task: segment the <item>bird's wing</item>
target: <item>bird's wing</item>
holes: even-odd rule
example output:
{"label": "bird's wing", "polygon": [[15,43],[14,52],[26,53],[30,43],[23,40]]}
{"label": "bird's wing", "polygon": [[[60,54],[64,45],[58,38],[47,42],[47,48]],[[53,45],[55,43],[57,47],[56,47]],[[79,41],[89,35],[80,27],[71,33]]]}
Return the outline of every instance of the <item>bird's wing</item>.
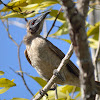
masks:
{"label": "bird's wing", "polygon": [[[55,46],[49,41],[46,39],[48,45],[51,50],[62,60],[64,58],[65,54],[59,49]],[[69,60],[68,64],[66,66],[68,70],[76,76],[79,77],[79,69],[72,63],[73,62]]]}
{"label": "bird's wing", "polygon": [[24,52],[24,53],[26,57],[26,58],[31,65],[31,62],[28,56],[27,51],[26,49]]}

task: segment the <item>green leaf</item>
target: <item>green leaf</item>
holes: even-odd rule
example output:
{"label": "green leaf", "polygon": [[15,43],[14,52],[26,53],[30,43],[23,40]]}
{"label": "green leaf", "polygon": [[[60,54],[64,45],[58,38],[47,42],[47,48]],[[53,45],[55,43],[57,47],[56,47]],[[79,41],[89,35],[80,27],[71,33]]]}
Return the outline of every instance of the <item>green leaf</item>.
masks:
{"label": "green leaf", "polygon": [[4,8],[0,10],[0,12],[12,11],[10,10],[14,9],[12,10],[16,10],[16,7],[19,12],[18,7],[26,6],[27,5],[26,0],[14,0],[10,2],[6,5],[12,7],[12,8],[13,9],[9,9],[9,7],[4,6]]}
{"label": "green leaf", "polygon": [[40,6],[39,8],[39,4],[31,4],[24,7],[21,7],[21,10],[24,11],[34,11],[34,9],[36,13],[38,8],[39,11]]}
{"label": "green leaf", "polygon": [[88,15],[95,9],[92,8],[88,11],[87,15]]}
{"label": "green leaf", "polygon": [[66,21],[64,24],[63,22],[63,26],[62,24],[57,31],[58,32],[54,32],[56,33],[50,35],[50,36],[54,35],[55,36],[60,36],[66,34],[68,34],[68,25],[66,25]]}
{"label": "green leaf", "polygon": [[9,90],[10,87],[5,87],[1,89],[0,90],[0,94],[2,94],[8,90]]}
{"label": "green leaf", "polygon": [[38,4],[43,2],[45,0],[27,0],[26,2],[29,4],[34,4],[38,3]]}
{"label": "green leaf", "polygon": [[75,97],[75,99],[79,99],[77,98],[81,97],[81,92],[79,92]]}
{"label": "green leaf", "polygon": [[[57,15],[57,13],[60,11],[56,10],[51,10],[50,15],[54,17],[55,19]],[[57,19],[64,21],[65,21],[64,14],[64,12],[60,12],[60,13]]]}
{"label": "green leaf", "polygon": [[66,85],[62,87],[61,88],[61,92],[66,93],[67,90],[70,94],[74,89],[74,92],[80,91],[80,88],[75,86]]}
{"label": "green leaf", "polygon": [[5,78],[0,78],[0,87],[11,87],[16,86],[15,82],[14,84],[13,81],[11,81]]}
{"label": "green leaf", "polygon": [[99,30],[100,22],[98,22],[88,30],[87,35],[88,37],[92,35],[96,35],[98,38]]}
{"label": "green leaf", "polygon": [[[55,100],[55,91],[49,91],[47,92],[48,96],[49,97],[43,96],[44,97],[40,100]],[[66,94],[63,93],[59,91],[57,91],[58,96],[58,100],[66,100],[67,98]],[[69,100],[70,100],[70,99],[69,98]]]}
{"label": "green leaf", "polygon": [[27,75],[36,81],[40,86],[44,87],[47,83],[46,81],[39,77],[34,77],[30,75],[26,74]]}
{"label": "green leaf", "polygon": [[71,100],[71,96],[70,98],[69,93],[70,92],[66,91],[67,99],[65,100]]}
{"label": "green leaf", "polygon": [[59,2],[56,0],[27,0],[28,5],[29,4],[33,4],[38,3],[39,4],[43,2],[48,2],[48,1],[52,3],[54,2],[57,3]]}
{"label": "green leaf", "polygon": [[35,16],[35,13],[28,14],[24,13],[23,14],[15,12],[8,14],[5,16],[1,16],[1,19],[6,18],[12,18],[16,17],[23,18],[31,17]]}
{"label": "green leaf", "polygon": [[[64,93],[61,91],[64,86],[58,86],[57,89],[58,99],[56,100],[73,100],[75,99],[71,99],[71,98],[68,91],[65,92],[67,93]],[[40,100],[55,100],[55,91],[51,91],[51,90],[47,92],[48,96],[42,96],[44,97]],[[37,92],[35,95],[38,94]]]}
{"label": "green leaf", "polygon": [[[55,19],[55,17],[49,17],[51,18],[46,18],[47,20],[54,21]],[[62,23],[66,22],[63,20],[58,19],[56,20]]]}
{"label": "green leaf", "polygon": [[0,75],[4,75],[4,72],[2,71],[0,71]]}
{"label": "green leaf", "polygon": [[93,38],[88,38],[89,44],[89,46],[95,49],[98,47],[98,40],[97,40]]}
{"label": "green leaf", "polygon": [[12,99],[10,100],[28,100],[30,99],[20,98],[14,98]]}
{"label": "green leaf", "polygon": [[71,44],[71,40],[65,39],[60,39],[62,40],[70,44]]}

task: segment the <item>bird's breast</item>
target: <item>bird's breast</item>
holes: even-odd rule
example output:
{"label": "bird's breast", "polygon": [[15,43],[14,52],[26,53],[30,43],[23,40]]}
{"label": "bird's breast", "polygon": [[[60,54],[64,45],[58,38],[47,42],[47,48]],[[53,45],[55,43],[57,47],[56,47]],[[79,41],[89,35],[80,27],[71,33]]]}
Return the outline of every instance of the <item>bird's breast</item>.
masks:
{"label": "bird's breast", "polygon": [[[41,77],[47,81],[50,79],[53,74],[54,69],[58,69],[57,68],[59,65],[61,61],[60,57],[57,56],[54,51],[51,50],[48,43],[47,43],[45,39],[37,37],[38,38],[33,39],[30,45],[27,45],[26,47],[29,59],[30,59],[32,65],[37,71]],[[67,66],[64,66],[61,72],[62,73],[60,73],[64,80],[63,82],[61,79],[57,79],[56,82],[59,84],[66,84],[66,82],[71,85],[72,84],[73,86],[73,82],[75,84],[76,82],[76,85],[80,83],[77,83],[78,78],[70,73],[66,67]]]}
{"label": "bird's breast", "polygon": [[40,75],[41,76],[46,80],[49,80],[53,73],[53,70],[56,69],[60,62],[60,59],[58,58],[57,57],[49,48],[49,47],[46,41],[44,40],[46,39],[40,38],[36,38],[32,40],[31,44],[27,46],[27,49],[28,55],[31,61],[32,65],[37,71]]}

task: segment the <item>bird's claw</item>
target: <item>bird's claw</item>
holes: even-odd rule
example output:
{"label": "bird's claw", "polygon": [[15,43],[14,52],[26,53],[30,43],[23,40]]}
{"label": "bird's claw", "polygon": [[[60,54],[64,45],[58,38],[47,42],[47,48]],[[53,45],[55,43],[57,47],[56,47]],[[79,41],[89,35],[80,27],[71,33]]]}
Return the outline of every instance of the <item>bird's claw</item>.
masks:
{"label": "bird's claw", "polygon": [[45,91],[42,89],[39,90],[40,95],[44,96],[44,95],[48,96],[47,92],[46,94]]}
{"label": "bird's claw", "polygon": [[64,79],[58,71],[57,69],[54,69],[53,74],[54,75],[56,76],[63,81],[64,81]]}

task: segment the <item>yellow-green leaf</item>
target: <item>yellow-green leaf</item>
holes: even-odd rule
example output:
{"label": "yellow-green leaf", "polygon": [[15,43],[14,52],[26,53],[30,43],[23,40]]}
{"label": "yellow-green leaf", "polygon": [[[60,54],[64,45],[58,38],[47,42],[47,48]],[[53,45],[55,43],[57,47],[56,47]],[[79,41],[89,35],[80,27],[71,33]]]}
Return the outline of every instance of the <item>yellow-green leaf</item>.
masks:
{"label": "yellow-green leaf", "polygon": [[88,15],[95,9],[92,8],[88,11],[87,15]]}
{"label": "yellow-green leaf", "polygon": [[47,0],[43,2],[40,4],[40,7],[48,7],[52,5],[57,4],[57,2],[51,0]]}
{"label": "yellow-green leaf", "polygon": [[93,38],[88,38],[89,44],[89,46],[95,49],[98,47],[98,40],[97,40]]}
{"label": "yellow-green leaf", "polygon": [[88,30],[87,35],[88,37],[92,35],[97,35],[98,38],[99,30],[100,22],[98,22]]}
{"label": "yellow-green leaf", "polygon": [[52,35],[56,36],[60,36],[66,34],[68,34],[68,25],[65,23],[67,22],[63,23],[64,24],[60,26],[58,30],[58,31],[53,34],[51,34],[52,37]]}
{"label": "yellow-green leaf", "polygon": [[[58,10],[51,10],[50,15],[54,17],[56,17],[58,12]],[[61,12],[60,13],[57,19],[64,21],[65,21],[65,19],[63,15],[65,13]]]}
{"label": "yellow-green leaf", "polygon": [[31,4],[24,7],[21,7],[21,10],[24,11],[34,11],[34,9],[36,13],[37,8],[39,11],[39,4]]}
{"label": "yellow-green leaf", "polygon": [[71,40],[66,39],[62,39],[61,37],[61,41],[62,40],[70,44],[71,44]]}
{"label": "yellow-green leaf", "polygon": [[[9,11],[13,9],[16,10],[15,8],[18,7],[16,8],[20,7],[25,6],[27,5],[26,0],[14,0],[10,2],[6,5],[9,6],[9,7],[4,6],[4,8],[0,10],[0,12],[4,12]],[[11,7],[12,7],[12,9],[8,8]]]}
{"label": "yellow-green leaf", "polygon": [[66,85],[62,87],[60,88],[62,88],[61,91],[61,92],[66,93],[67,90],[70,94],[74,89],[74,92],[80,91],[80,88],[75,86]]}
{"label": "yellow-green leaf", "polygon": [[8,14],[5,16],[1,16],[1,19],[6,18],[12,18],[16,17],[23,18],[31,17],[35,16],[35,13],[34,12],[30,14],[22,13],[24,14],[14,12],[9,14]]}
{"label": "yellow-green leaf", "polygon": [[34,77],[30,75],[26,74],[27,75],[36,81],[40,86],[44,87],[47,83],[46,81],[39,77]]}
{"label": "yellow-green leaf", "polygon": [[2,71],[0,71],[0,75],[4,75],[4,72]]}
{"label": "yellow-green leaf", "polygon": [[11,81],[5,78],[0,78],[0,87],[11,87],[16,86],[15,82],[14,84],[13,81]]}
{"label": "yellow-green leaf", "polygon": [[[47,92],[48,96],[49,97],[43,96],[44,97],[40,100],[55,100],[55,91],[49,91]],[[66,94],[63,93],[59,91],[57,91],[58,96],[58,100],[66,100],[67,98]]]}
{"label": "yellow-green leaf", "polygon": [[1,89],[0,90],[0,94],[2,94],[8,90],[9,90],[10,87],[5,87]]}
{"label": "yellow-green leaf", "polygon": [[81,92],[79,92],[75,97],[75,99],[79,99],[77,98],[81,97]]}
{"label": "yellow-green leaf", "polygon": [[43,2],[44,1],[46,0],[27,0],[26,2],[29,4],[34,4],[38,3],[39,4]]}
{"label": "yellow-green leaf", "polygon": [[12,99],[10,100],[28,100],[30,99],[22,98],[14,98]]}

